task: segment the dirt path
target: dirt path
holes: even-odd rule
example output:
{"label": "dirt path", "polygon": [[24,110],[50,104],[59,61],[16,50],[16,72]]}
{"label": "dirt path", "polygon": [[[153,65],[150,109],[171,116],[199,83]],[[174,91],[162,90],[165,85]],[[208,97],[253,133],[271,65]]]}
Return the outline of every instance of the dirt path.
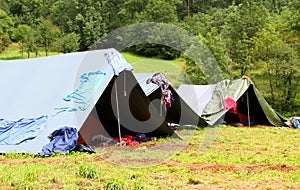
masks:
{"label": "dirt path", "polygon": [[187,168],[187,169],[195,171],[200,171],[204,170],[212,172],[226,171],[227,172],[234,172],[234,173],[246,171],[253,173],[259,172],[265,170],[275,170],[279,171],[288,172],[292,170],[300,170],[300,166],[290,166],[283,164],[269,164],[265,163],[257,164],[228,164],[208,163],[182,163],[173,161],[169,161],[164,164],[170,167],[178,166]]}

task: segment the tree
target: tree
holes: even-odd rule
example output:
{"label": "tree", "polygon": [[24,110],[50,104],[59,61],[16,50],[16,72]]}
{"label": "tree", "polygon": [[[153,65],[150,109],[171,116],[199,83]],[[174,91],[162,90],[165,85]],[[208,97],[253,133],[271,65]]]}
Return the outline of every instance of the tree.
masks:
{"label": "tree", "polygon": [[38,43],[41,44],[43,46],[46,53],[46,56],[48,56],[48,53],[50,45],[57,39],[60,33],[60,29],[56,26],[49,20],[45,19],[42,18],[37,28],[38,30],[38,36],[39,34]]}
{"label": "tree", "polygon": [[250,39],[255,36],[259,28],[264,28],[269,18],[269,12],[262,4],[250,1],[251,2],[247,1],[243,4],[235,5],[229,7],[229,14],[225,18],[225,23],[224,27],[222,31],[222,35],[226,41],[226,46],[228,49],[227,51],[234,65],[235,63],[240,71],[241,76],[245,74],[249,70],[252,63],[251,57],[249,55],[249,51],[251,47]]}
{"label": "tree", "polygon": [[172,23],[176,23],[178,20],[176,13],[176,6],[168,2],[160,0],[153,0],[149,1],[144,10],[138,16],[138,20],[141,22],[147,21],[148,22],[155,22]]}
{"label": "tree", "polygon": [[29,34],[32,30],[30,26],[26,25],[20,25],[13,31],[12,35],[12,39],[13,41],[18,43],[20,44],[19,49],[20,47],[20,52],[22,53],[22,57],[24,56],[24,52],[26,52],[25,48],[25,44],[28,39],[27,39]]}
{"label": "tree", "polygon": [[68,34],[59,39],[58,44],[59,42],[59,47],[60,51],[64,53],[68,53],[75,52],[79,50],[79,41],[80,37],[79,35],[74,33],[69,33],[71,34]]}
{"label": "tree", "polygon": [[0,52],[4,51],[5,49],[9,44],[10,39],[8,34],[12,27],[13,23],[11,19],[4,11],[0,9]]}
{"label": "tree", "polygon": [[9,10],[8,14],[16,18],[15,21],[16,19],[17,24],[26,24],[32,26],[35,24],[37,24],[43,12],[42,13],[43,8],[42,8],[46,1],[47,0],[3,0],[5,5],[6,2],[7,8],[5,9]]}
{"label": "tree", "polygon": [[251,41],[253,45],[253,49],[251,51],[251,56],[259,63],[256,63],[263,66],[263,74],[268,80],[269,85],[267,98],[270,100],[275,108],[285,111],[291,110],[295,108],[295,98],[299,88],[298,85],[299,77],[299,56],[295,44],[299,44],[299,37],[293,34],[293,31],[290,30],[285,19],[283,19],[284,15],[280,15],[274,16],[274,20],[269,24],[267,28],[261,29],[257,32],[257,36],[253,37]]}
{"label": "tree", "polygon": [[50,17],[55,25],[59,26],[63,33],[70,33],[74,32],[80,36],[80,50],[83,51],[88,49],[98,41],[102,36],[106,34],[107,30],[106,24],[102,16],[103,10],[102,11],[103,5],[102,1],[86,0],[67,0],[63,1],[59,1],[52,6],[51,10],[51,17]]}
{"label": "tree", "polygon": [[24,39],[23,43],[19,46],[23,56],[23,52],[26,52],[27,54],[27,58],[30,58],[30,54],[31,52],[35,52],[37,56],[38,49],[37,42],[36,44],[37,38],[37,34],[38,36],[36,29],[30,27],[25,36]]}

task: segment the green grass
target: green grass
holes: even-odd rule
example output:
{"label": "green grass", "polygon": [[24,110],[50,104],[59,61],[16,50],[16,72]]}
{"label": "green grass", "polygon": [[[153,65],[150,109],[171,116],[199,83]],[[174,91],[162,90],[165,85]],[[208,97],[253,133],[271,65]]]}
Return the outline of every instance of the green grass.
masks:
{"label": "green grass", "polygon": [[[97,154],[88,154],[72,153],[68,155],[57,155],[47,158],[38,158],[31,154],[19,154],[11,153],[4,155],[0,155],[0,189],[131,189],[254,189],[300,189],[300,153],[299,143],[300,137],[299,130],[295,130],[284,128],[263,127],[259,128],[244,128],[222,127],[219,134],[206,151],[201,151],[200,146],[205,139],[210,139],[206,135],[207,129],[193,131],[187,130],[177,131],[183,140],[168,138],[159,140],[153,143],[141,145],[137,147],[106,147],[97,149]],[[181,76],[181,60],[166,61],[138,56],[128,53],[122,53],[128,62],[135,67],[135,72],[164,72],[175,87]],[[21,55],[16,47],[12,46],[4,53],[0,54],[0,60],[21,59]],[[38,56],[44,56],[43,52]]]}
{"label": "green grass", "polygon": [[155,58],[148,58],[136,55],[126,52],[122,52],[122,54],[125,58],[134,68],[134,73],[151,73],[160,72],[164,73],[167,78],[174,88],[177,88],[180,84],[180,80],[182,80],[183,74],[182,64],[182,60],[181,59],[171,60],[163,60]]}
{"label": "green grass", "polygon": [[[0,60],[11,60],[22,59],[26,59],[28,57],[27,53],[24,53],[23,56],[21,52],[20,52],[18,44],[13,43],[2,53],[0,53]],[[42,49],[40,49],[37,56],[36,55],[35,53],[31,53],[30,56],[30,58],[41,57],[47,56],[44,50]],[[49,56],[54,55],[60,54],[57,52],[49,52],[48,54]]]}
{"label": "green grass", "polygon": [[[113,156],[112,151],[118,147],[103,147],[101,153],[94,154],[74,153],[67,155],[57,155],[47,158],[40,158],[31,156],[19,155],[12,156],[12,154],[0,156],[0,188],[5,189],[129,189],[227,189],[300,189],[300,176],[299,131],[291,129],[282,129],[270,127],[256,128],[246,128],[222,127],[219,134],[209,148],[204,152],[199,151],[200,144],[205,138],[206,129],[194,131],[193,136],[182,150],[174,150],[175,154],[161,162],[145,167],[131,167],[134,166],[111,162],[107,157],[109,153]],[[161,148],[165,144],[171,149],[160,149],[160,155],[176,147],[181,141],[167,138],[153,143],[130,148],[132,153],[127,155],[127,160],[135,158],[137,162],[147,164],[147,160],[145,155],[132,154],[134,151],[139,152],[143,151],[146,155],[148,150],[157,147]],[[179,133],[189,133],[184,130]]]}

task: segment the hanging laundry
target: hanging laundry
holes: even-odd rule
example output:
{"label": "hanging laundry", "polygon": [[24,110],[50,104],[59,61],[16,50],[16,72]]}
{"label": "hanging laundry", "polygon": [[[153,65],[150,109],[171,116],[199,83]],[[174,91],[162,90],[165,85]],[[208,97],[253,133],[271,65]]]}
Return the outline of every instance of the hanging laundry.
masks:
{"label": "hanging laundry", "polygon": [[115,50],[110,50],[105,53],[105,56],[110,66],[112,67],[114,74],[118,76],[120,72],[122,72],[124,70],[132,71],[133,69],[133,67],[129,64],[128,63],[124,57],[119,53]]}
{"label": "hanging laundry", "polygon": [[40,116],[42,117],[34,118],[23,118],[17,121],[13,121],[2,119],[0,119],[0,144],[3,145],[14,145],[26,142],[27,141],[34,139],[42,130],[46,128],[47,124],[47,116]]}
{"label": "hanging laundry", "polygon": [[161,89],[163,94],[165,94],[170,84],[168,80],[167,79],[164,74],[159,72],[160,73],[156,73],[150,78],[146,81],[147,84],[151,83],[151,82],[158,85],[158,87],[159,85]]}
{"label": "hanging laundry", "polygon": [[236,114],[237,114],[237,104],[235,100],[229,97],[225,99],[224,100],[224,110],[229,110]]}
{"label": "hanging laundry", "polygon": [[160,86],[162,93],[162,98],[164,102],[164,104],[166,108],[170,108],[171,106],[171,101],[174,101],[174,97],[171,91],[169,90],[168,89],[170,85],[169,81],[167,79],[163,73],[155,73],[153,76],[146,81],[147,84],[152,83],[156,84],[156,85]]}
{"label": "hanging laundry", "polygon": [[172,95],[171,91],[169,90],[167,90],[165,95],[164,96],[164,101],[166,108],[170,108],[171,107]]}
{"label": "hanging laundry", "polygon": [[95,92],[97,92],[99,89],[102,82],[105,77],[105,73],[98,70],[99,71],[85,73],[80,76],[80,85],[73,91],[66,95],[62,100],[69,101],[73,100],[74,103],[78,104],[78,107],[69,107],[56,108],[54,109],[59,110],[53,116],[63,112],[68,112],[77,111],[78,109],[82,111],[86,110],[89,106],[94,96]]}
{"label": "hanging laundry", "polygon": [[74,149],[76,148],[78,137],[77,129],[72,127],[64,126],[66,127],[62,127],[52,132],[48,137],[50,140],[50,142],[44,146],[43,145],[42,151],[38,154],[41,156],[46,157],[50,156],[55,153],[61,154],[65,154]]}

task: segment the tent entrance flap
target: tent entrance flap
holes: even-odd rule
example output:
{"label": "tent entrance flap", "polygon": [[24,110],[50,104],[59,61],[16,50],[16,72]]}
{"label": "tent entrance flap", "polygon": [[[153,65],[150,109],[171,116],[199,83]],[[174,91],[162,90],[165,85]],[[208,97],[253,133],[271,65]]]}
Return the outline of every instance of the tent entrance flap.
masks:
{"label": "tent entrance flap", "polygon": [[[136,80],[132,73],[127,71],[123,71],[115,80],[112,80],[99,100],[96,105],[97,114],[101,122],[109,135],[115,137],[119,137],[118,128],[118,122],[117,107],[118,107],[121,127],[121,135],[129,134],[144,133],[150,136],[154,136],[159,137],[172,135],[174,131],[170,129],[167,123],[164,118],[160,117],[159,113],[154,106],[150,101],[145,95]],[[118,106],[117,105],[115,94],[118,98]]]}

